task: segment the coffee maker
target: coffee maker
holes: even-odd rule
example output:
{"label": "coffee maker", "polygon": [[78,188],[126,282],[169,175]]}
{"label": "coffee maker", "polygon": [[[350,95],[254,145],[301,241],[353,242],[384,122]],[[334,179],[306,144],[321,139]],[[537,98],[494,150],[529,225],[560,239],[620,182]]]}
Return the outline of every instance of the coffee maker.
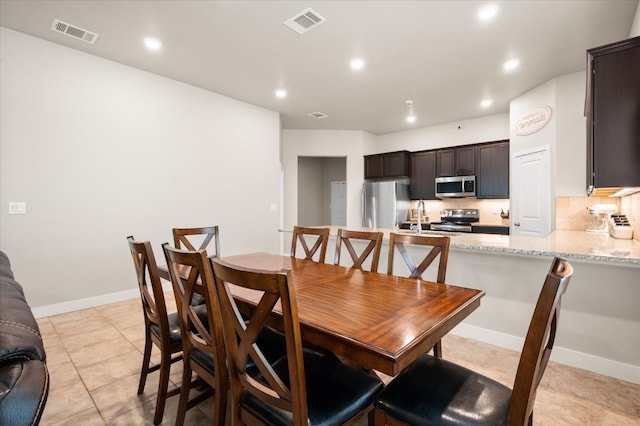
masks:
{"label": "coffee maker", "polygon": [[609,229],[609,220],[612,214],[616,213],[618,209],[617,205],[613,204],[597,204],[587,207],[590,216],[587,222],[586,230],[587,232],[608,233]]}

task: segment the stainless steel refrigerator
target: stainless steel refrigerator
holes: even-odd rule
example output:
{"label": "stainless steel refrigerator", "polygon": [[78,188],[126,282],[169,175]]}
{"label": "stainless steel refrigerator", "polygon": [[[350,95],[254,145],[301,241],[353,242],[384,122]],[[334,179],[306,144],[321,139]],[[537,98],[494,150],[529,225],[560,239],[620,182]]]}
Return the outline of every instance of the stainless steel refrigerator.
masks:
{"label": "stainless steel refrigerator", "polygon": [[408,220],[409,206],[410,208],[409,188],[409,184],[399,181],[377,181],[363,183],[362,200],[362,226],[368,228],[393,228],[398,226],[402,222]]}

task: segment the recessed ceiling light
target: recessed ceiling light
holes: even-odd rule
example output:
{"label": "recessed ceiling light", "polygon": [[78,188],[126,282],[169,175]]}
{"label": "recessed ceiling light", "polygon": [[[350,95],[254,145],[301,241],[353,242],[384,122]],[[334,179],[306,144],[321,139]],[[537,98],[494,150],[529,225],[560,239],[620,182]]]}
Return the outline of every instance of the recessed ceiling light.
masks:
{"label": "recessed ceiling light", "polygon": [[481,101],[480,106],[484,108],[489,108],[487,107],[491,106],[493,101],[490,99],[485,99]]}
{"label": "recessed ceiling light", "polygon": [[365,63],[363,59],[359,58],[355,58],[351,60],[350,64],[352,69],[355,70],[360,70],[364,67]]}
{"label": "recessed ceiling light", "polygon": [[275,91],[275,96],[278,98],[284,98],[288,95],[287,94],[286,90],[282,89],[279,89]]}
{"label": "recessed ceiling light", "polygon": [[412,115],[410,115],[406,117],[406,121],[409,123],[414,123],[416,120],[416,116]]}
{"label": "recessed ceiling light", "polygon": [[157,50],[161,48],[162,47],[162,43],[157,39],[148,37],[144,39],[144,43],[147,48],[151,50]]}
{"label": "recessed ceiling light", "polygon": [[498,9],[496,5],[489,5],[482,7],[478,12],[478,19],[483,22],[486,22],[490,20],[495,17],[496,14]]}
{"label": "recessed ceiling light", "polygon": [[519,65],[519,60],[517,59],[510,59],[503,64],[503,69],[508,72],[511,71],[515,70]]}

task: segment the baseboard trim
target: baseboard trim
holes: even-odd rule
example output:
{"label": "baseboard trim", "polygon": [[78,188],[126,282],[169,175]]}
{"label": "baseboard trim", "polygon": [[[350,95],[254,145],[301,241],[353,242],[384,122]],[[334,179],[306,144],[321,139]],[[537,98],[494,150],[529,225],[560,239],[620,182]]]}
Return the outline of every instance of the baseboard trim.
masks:
{"label": "baseboard trim", "polygon": [[[54,315],[62,314],[70,312],[94,307],[141,297],[138,288],[128,290],[80,299],[54,304],[37,307],[31,309],[33,314],[36,319]],[[162,287],[166,291],[171,289],[171,283],[163,280]]]}
{"label": "baseboard trim", "polygon": [[[551,360],[566,365],[579,368],[636,384],[640,384],[640,366],[632,365],[565,348],[559,346],[555,346],[551,356]],[[475,326],[462,323],[452,330],[451,333],[458,336],[474,339],[486,343],[521,352],[524,343],[524,339],[519,337]]]}

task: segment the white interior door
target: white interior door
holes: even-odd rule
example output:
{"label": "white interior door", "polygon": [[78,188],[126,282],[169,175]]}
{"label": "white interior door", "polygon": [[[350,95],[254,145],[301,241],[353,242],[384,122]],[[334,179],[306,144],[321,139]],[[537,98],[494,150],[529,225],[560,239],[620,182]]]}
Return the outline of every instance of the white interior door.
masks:
{"label": "white interior door", "polygon": [[333,181],[331,184],[331,203],[330,207],[331,211],[331,226],[346,226],[346,181]]}
{"label": "white interior door", "polygon": [[511,200],[511,225],[510,234],[518,235],[546,236],[551,232],[550,225],[551,207],[551,191],[550,187],[551,175],[549,160],[549,147],[545,146],[531,151],[515,154],[513,158]]}

